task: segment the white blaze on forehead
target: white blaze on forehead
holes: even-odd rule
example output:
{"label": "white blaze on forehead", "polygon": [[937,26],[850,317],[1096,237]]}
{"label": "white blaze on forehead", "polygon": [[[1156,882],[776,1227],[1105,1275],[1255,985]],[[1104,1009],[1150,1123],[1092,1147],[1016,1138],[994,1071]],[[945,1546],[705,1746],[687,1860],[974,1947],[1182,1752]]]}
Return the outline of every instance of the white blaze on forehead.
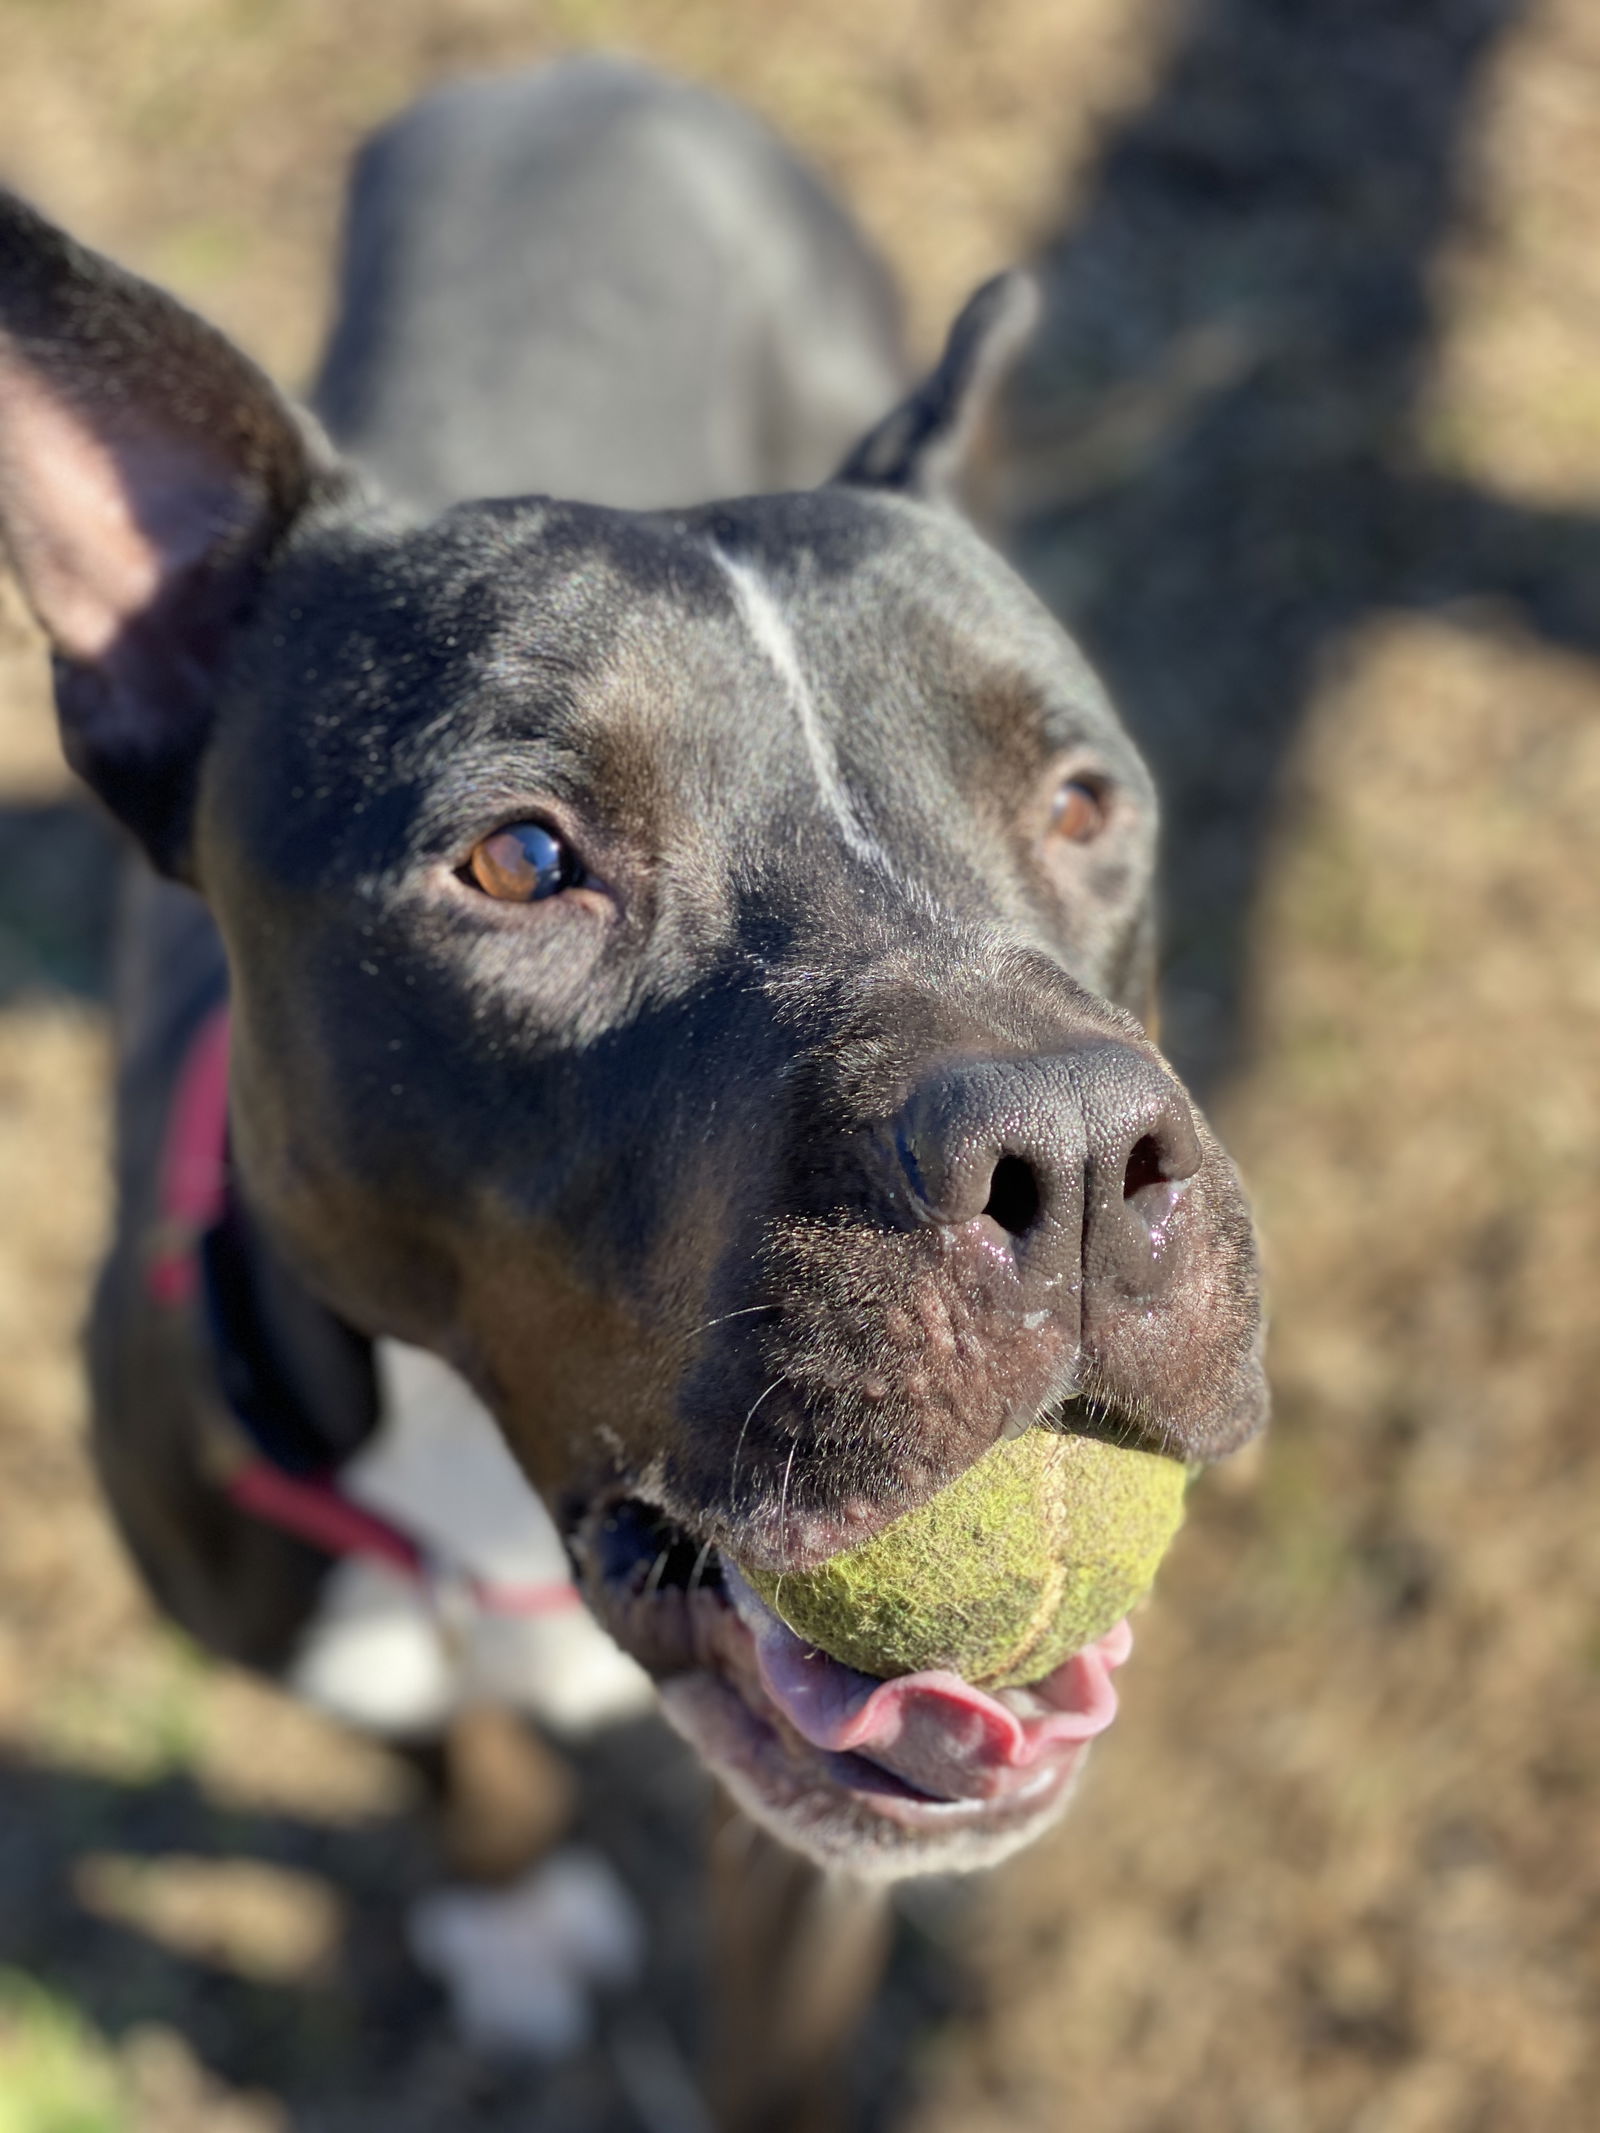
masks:
{"label": "white blaze on forehead", "polygon": [[837,823],[850,850],[883,871],[890,871],[885,854],[864,826],[842,776],[834,744],[819,715],[800,662],[792,632],[779,607],[751,564],[730,557],[713,544],[713,553],[732,586],[738,609],[750,636],[781,681],[796,713],[811,767],[824,806]]}

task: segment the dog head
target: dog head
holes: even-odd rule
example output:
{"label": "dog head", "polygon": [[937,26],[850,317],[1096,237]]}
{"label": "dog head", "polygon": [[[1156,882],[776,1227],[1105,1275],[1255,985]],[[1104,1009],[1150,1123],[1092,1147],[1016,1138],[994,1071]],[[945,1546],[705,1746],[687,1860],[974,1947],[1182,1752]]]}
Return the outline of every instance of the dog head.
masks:
{"label": "dog head", "polygon": [[1220,1456],[1264,1418],[1251,1226],[1233,1169],[1138,1020],[1150,988],[1155,801],[1141,762],[1071,641],[948,503],[972,426],[1032,300],[1016,278],[979,292],[932,377],[821,490],[642,515],[532,498],[469,504],[422,525],[386,510],[252,366],[207,326],[11,202],[0,212],[0,522],[24,587],[52,640],[66,753],[159,865],[207,897],[227,945],[234,1004],[233,1139],[249,1205],[324,1300],[358,1327],[428,1346],[472,1381],[566,1531],[596,1611],[663,1683],[668,1710],[753,1812],[814,1853],[890,1873],[996,1858],[1058,1811],[1089,1736],[1108,1719],[1120,1631],[1033,1690],[990,1699],[945,1676],[881,1685],[796,1655],[731,1565],[808,1566],[925,1500],[1004,1435],[1036,1424],[1106,1431],[1193,1462]]}

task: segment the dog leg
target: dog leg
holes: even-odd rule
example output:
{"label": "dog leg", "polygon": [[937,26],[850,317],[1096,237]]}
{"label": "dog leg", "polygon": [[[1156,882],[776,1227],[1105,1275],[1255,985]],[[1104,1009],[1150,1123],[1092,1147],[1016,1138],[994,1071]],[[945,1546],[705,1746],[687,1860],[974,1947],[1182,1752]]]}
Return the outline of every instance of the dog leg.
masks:
{"label": "dog leg", "polygon": [[440,1980],[465,2040],[488,2050],[558,2060],[581,2046],[591,2034],[594,1991],[630,1982],[642,1959],[643,1927],[631,1900],[603,1859],[564,1842],[570,1829],[575,1784],[566,1762],[510,1712],[485,1704],[460,1711],[425,1761],[439,1796],[441,1842],[454,1885],[431,1892],[413,1906],[409,1933],[416,1960]]}
{"label": "dog leg", "polygon": [[563,1758],[511,1712],[497,1705],[466,1707],[451,1719],[441,1742],[440,1836],[447,1872],[456,1880],[485,1887],[505,1886],[551,1854],[570,1831],[576,1788],[573,1774]]}
{"label": "dog leg", "polygon": [[708,2084],[721,2133],[839,2133],[848,2122],[847,2052],[875,1991],[886,1958],[890,1926],[888,1899],[883,1889],[823,1870],[776,1841],[720,1800],[711,1848],[713,2026]]}

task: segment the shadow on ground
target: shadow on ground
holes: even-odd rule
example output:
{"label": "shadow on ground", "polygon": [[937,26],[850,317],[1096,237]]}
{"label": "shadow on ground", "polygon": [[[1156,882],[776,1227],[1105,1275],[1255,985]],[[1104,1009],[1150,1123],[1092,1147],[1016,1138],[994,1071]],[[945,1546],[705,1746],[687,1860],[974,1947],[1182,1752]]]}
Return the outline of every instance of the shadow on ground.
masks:
{"label": "shadow on ground", "polygon": [[[652,1919],[655,1957],[641,1988],[605,2006],[597,2046],[541,2079],[460,2047],[444,2004],[407,1956],[407,1906],[438,1874],[419,1814],[400,1811],[356,1821],[226,1809],[182,1771],[132,1783],[13,1757],[0,1759],[0,1884],[8,1893],[0,1928],[0,1971],[14,1965],[73,2004],[112,2045],[153,2024],[179,2034],[198,2065],[233,2090],[273,2096],[297,2133],[427,2133],[451,2123],[519,2133],[599,2133],[603,2127],[673,2127],[670,2111],[642,2120],[629,2103],[628,2080],[637,2068],[665,2100],[675,2083],[689,2094],[694,2011],[691,1952],[699,1937],[696,1861],[704,1800],[700,1783],[654,1725],[631,1727],[583,1757],[584,1807],[580,1838],[603,1845]],[[172,1905],[174,1870],[200,1899]],[[309,1925],[331,1916],[335,1931],[307,1934]],[[690,2108],[680,2133],[701,2133]],[[641,1761],[652,1771],[648,1790],[637,1782]]]}
{"label": "shadow on ground", "polygon": [[1432,297],[1444,246],[1476,214],[1471,152],[1487,75],[1523,10],[1518,0],[1200,0],[1188,7],[1158,92],[1109,136],[1094,172],[1042,249],[1047,321],[1015,402],[1018,546],[1034,582],[1087,644],[1156,769],[1166,808],[1167,1037],[1180,1065],[1209,1096],[1241,1060],[1241,1010],[1253,908],[1277,821],[1284,770],[1326,656],[1380,610],[1498,601],[1557,644],[1600,652],[1600,518],[1520,505],[1430,472],[1417,434],[1440,326]]}
{"label": "shadow on ground", "polygon": [[[542,2075],[462,2047],[443,2001],[407,1955],[407,1909],[438,1877],[422,1815],[402,1809],[356,1821],[227,1808],[182,1770],[133,1782],[15,1756],[0,1756],[0,1973],[15,1967],[70,2003],[113,2045],[154,2024],[182,2037],[197,2066],[232,2090],[273,2096],[295,2133],[424,2133],[460,2123],[488,2133],[709,2133],[696,2065],[706,1787],[690,1756],[652,1720],[618,1729],[577,1753],[582,1802],[575,1842],[601,1847],[648,1918],[651,1955],[643,1979],[599,2008],[594,2046]],[[856,2070],[873,2121],[891,2120],[917,2032],[952,2008],[935,1941],[948,1927],[948,1908],[933,1904],[903,1935],[879,2021]],[[306,1909],[336,1920],[334,1933],[307,1933]],[[173,1869],[195,1894],[173,1909]]]}
{"label": "shadow on ground", "polygon": [[[405,1960],[398,1907],[423,1870],[417,1840],[405,1818],[350,1827],[220,1809],[188,1777],[175,1774],[137,1784],[8,1757],[0,1761],[0,1871],[9,1899],[0,1926],[0,1965],[23,1965],[42,1982],[69,1995],[107,2036],[116,2039],[137,2025],[158,2022],[180,2030],[210,2069],[245,2087],[300,2088],[310,2066],[337,2084],[358,2075],[371,2046],[365,2009],[400,2002],[410,2023],[428,2020],[430,1994]],[[168,1860],[238,1862],[310,1875],[349,1905],[350,1928],[333,1969],[298,1980],[241,1975],[222,1961],[181,1952],[85,1904],[80,1878],[89,1862],[108,1859],[152,1867]]]}
{"label": "shadow on ground", "polygon": [[120,836],[90,803],[71,798],[0,804],[0,1008],[31,995],[52,994],[91,999],[104,998],[108,983],[113,896]]}

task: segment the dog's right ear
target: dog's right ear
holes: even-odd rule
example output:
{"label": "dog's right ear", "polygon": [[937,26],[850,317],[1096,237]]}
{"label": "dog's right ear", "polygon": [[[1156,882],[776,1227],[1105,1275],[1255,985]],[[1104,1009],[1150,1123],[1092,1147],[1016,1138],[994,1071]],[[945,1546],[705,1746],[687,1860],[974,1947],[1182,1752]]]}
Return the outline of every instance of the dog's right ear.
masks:
{"label": "dog's right ear", "polygon": [[835,478],[844,484],[890,489],[959,508],[965,508],[972,461],[1003,385],[1033,333],[1042,307],[1038,286],[1030,273],[1014,268],[982,284],[955,319],[939,362],[926,379],[855,447]]}
{"label": "dog's right ear", "polygon": [[328,446],[245,356],[171,297],[78,245],[14,196],[0,192],[0,540],[52,645],[62,741],[68,760],[168,873],[186,874],[192,798],[230,628],[250,599],[272,552],[312,497],[332,491],[342,478]]}

